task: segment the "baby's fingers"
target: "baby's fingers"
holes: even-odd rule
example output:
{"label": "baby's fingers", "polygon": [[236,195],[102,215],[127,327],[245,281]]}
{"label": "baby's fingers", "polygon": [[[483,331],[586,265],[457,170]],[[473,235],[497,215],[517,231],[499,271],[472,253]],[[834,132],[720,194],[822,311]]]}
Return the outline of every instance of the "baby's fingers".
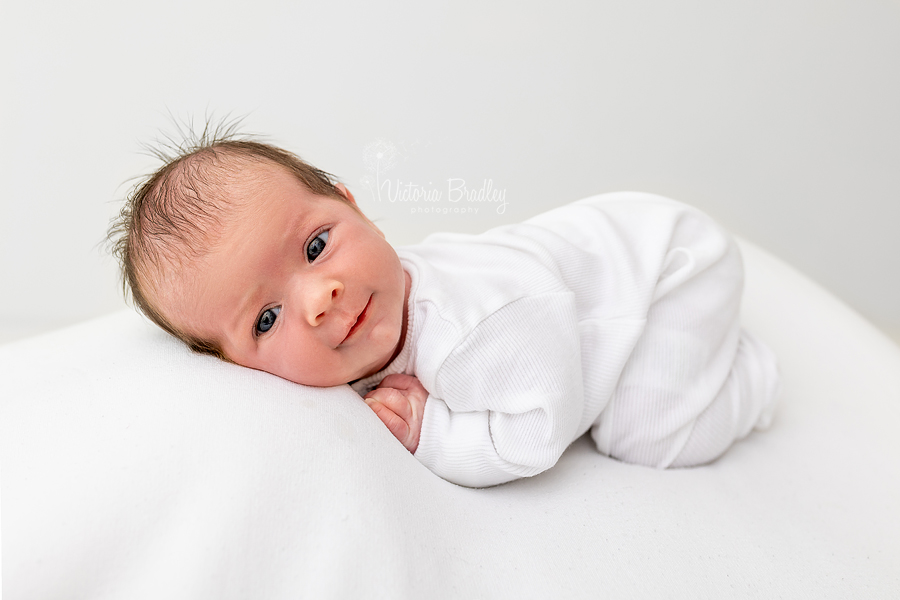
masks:
{"label": "baby's fingers", "polygon": [[381,403],[407,422],[412,416],[413,412],[406,392],[397,389],[386,387],[381,387],[371,391],[366,395],[366,399],[374,399]]}
{"label": "baby's fingers", "polygon": [[365,400],[367,404],[395,437],[408,449],[410,449],[409,443],[410,429],[406,421],[399,416],[391,409],[381,402],[373,398],[367,397]]}
{"label": "baby's fingers", "polygon": [[397,373],[399,374],[392,374],[387,376],[380,382],[379,387],[385,387],[408,391],[421,388],[424,392],[424,388],[415,376]]}
{"label": "baby's fingers", "polygon": [[402,413],[396,409],[395,410],[408,421],[420,419],[424,410],[424,406],[428,397],[428,393],[417,377],[403,374],[392,374],[384,378],[379,385],[379,389],[394,389],[398,391],[409,406],[408,411]]}

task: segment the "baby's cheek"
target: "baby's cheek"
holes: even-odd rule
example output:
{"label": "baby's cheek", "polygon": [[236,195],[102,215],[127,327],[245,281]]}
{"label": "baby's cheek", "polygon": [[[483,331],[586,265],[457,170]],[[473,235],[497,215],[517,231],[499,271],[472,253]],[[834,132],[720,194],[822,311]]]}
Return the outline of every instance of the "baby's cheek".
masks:
{"label": "baby's cheek", "polygon": [[387,342],[392,342],[396,343],[399,339],[400,332],[399,327],[395,326],[395,324],[391,322],[382,322],[375,330],[375,334],[380,341]]}
{"label": "baby's cheek", "polygon": [[317,385],[316,378],[325,374],[320,367],[321,355],[308,355],[298,352],[293,347],[269,348],[265,354],[260,357],[260,369],[296,383],[307,385]]}

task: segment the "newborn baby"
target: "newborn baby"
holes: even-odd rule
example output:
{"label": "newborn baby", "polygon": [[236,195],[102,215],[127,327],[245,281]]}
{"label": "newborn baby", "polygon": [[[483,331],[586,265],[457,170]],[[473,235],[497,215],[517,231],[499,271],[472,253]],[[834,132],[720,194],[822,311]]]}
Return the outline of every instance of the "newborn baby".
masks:
{"label": "newborn baby", "polygon": [[349,189],[287,151],[257,142],[228,139],[197,145],[171,160],[133,192],[112,230],[126,283],[137,306],[156,323],[198,351],[310,386],[352,385],[391,432],[421,462],[444,479],[466,486],[488,486],[539,473],[553,466],[570,443],[589,430],[599,452],[624,461],[659,467],[699,465],[713,460],[754,428],[768,426],[780,384],[773,353],[740,328],[738,317],[743,277],[740,255],[734,241],[705,214],[663,197],[636,193],[601,194],[480,235],[436,234],[419,245],[395,250],[359,208]]}

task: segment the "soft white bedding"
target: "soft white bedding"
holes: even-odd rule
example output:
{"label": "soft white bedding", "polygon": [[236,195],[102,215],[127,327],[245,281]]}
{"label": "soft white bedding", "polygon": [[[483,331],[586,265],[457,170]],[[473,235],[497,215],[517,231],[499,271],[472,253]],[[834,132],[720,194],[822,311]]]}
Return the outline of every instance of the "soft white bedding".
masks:
{"label": "soft white bedding", "polygon": [[781,360],[785,394],[772,428],[736,444],[721,460],[702,468],[662,471],[622,464],[597,454],[585,438],[577,441],[553,469],[534,478],[480,491],[457,487],[431,474],[407,453],[349,388],[303,388],[274,377],[194,355],[129,311],[0,348],[0,453],[4,598],[157,598],[530,597],[722,597],[897,598],[900,592],[900,347],[799,273],[753,246],[742,243],[748,275],[744,325],[771,345]]}

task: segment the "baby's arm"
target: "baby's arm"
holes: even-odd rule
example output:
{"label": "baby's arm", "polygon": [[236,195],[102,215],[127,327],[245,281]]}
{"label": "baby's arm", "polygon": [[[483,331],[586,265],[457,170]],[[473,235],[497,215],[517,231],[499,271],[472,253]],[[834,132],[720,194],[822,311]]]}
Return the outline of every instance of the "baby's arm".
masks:
{"label": "baby's arm", "polygon": [[376,389],[369,392],[364,398],[367,404],[388,428],[395,437],[412,453],[416,452],[419,443],[425,404],[429,394],[415,376],[400,374],[393,374],[384,378]]}
{"label": "baby's arm", "polygon": [[444,360],[431,385],[424,377],[431,394],[427,400],[416,458],[437,475],[455,484],[473,487],[485,487],[535,475],[553,466],[580,430],[584,410],[580,349],[573,294],[566,291],[528,296],[507,304],[479,323]]}

